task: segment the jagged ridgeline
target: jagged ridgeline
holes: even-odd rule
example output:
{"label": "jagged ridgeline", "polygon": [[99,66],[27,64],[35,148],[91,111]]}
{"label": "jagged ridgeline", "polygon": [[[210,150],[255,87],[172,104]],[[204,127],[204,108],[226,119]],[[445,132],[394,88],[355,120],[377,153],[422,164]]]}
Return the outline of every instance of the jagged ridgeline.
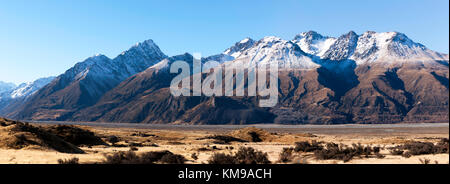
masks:
{"label": "jagged ridgeline", "polygon": [[291,41],[272,36],[257,40],[246,38],[219,54],[202,59],[202,61],[214,60],[224,65],[239,61],[244,65],[279,63],[278,84],[278,102],[275,107],[263,108],[258,106],[258,97],[208,97],[204,96],[192,97],[176,97],[171,95],[169,85],[175,75],[169,72],[170,64],[180,59],[192,64],[193,57],[188,53],[171,57],[167,57],[151,39],[137,44],[113,59],[101,55],[97,55],[77,64],[20,102],[10,101],[1,106],[0,115],[16,119],[38,120],[90,121],[113,122],[154,123],[222,124],[278,123],[283,124],[333,124],[354,123],[449,122],[449,62],[448,55],[432,51],[421,44],[413,41],[404,34],[396,32],[377,33],[369,31],[359,35],[352,31],[337,38],[325,36],[312,31],[299,34]]}

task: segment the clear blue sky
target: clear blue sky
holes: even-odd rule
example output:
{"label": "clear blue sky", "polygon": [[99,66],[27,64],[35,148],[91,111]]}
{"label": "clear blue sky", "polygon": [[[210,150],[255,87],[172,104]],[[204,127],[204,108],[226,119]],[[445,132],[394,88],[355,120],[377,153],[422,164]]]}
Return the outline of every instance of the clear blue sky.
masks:
{"label": "clear blue sky", "polygon": [[76,63],[97,53],[101,53],[113,58],[137,42],[152,38],[168,56],[189,52],[201,52],[203,56],[219,53],[236,42],[246,37],[257,39],[271,35],[292,39],[296,34],[304,31],[313,30],[325,35],[338,36],[351,30],[360,34],[368,30],[380,32],[391,31],[403,32],[412,39],[425,45],[431,49],[445,53],[449,53],[449,0],[354,0],[329,1],[319,0],[301,1],[227,0],[206,0],[202,1],[188,0],[171,1],[131,0],[8,0],[0,0],[0,81],[20,83],[42,77],[61,74]]}

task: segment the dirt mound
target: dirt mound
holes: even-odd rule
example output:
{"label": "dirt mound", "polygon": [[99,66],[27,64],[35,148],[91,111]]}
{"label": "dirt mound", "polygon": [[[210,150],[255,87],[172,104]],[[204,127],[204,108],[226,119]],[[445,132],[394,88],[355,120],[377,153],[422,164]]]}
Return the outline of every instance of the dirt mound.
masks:
{"label": "dirt mound", "polygon": [[84,151],[72,144],[66,141],[54,134],[49,132],[43,128],[30,125],[31,124],[8,120],[0,117],[0,148],[19,149],[28,148],[51,149],[64,153],[84,153]]}
{"label": "dirt mound", "polygon": [[84,145],[88,146],[101,145],[108,145],[99,137],[98,137],[92,132],[88,130],[80,128],[74,126],[62,125],[58,125],[56,126],[51,126],[46,128],[47,131],[54,134],[68,142],[73,144],[77,146]]}
{"label": "dirt mound", "polygon": [[230,136],[245,140],[251,142],[262,142],[269,141],[273,139],[273,137],[268,131],[261,129],[253,127],[248,127],[240,129],[231,132],[230,135]]}

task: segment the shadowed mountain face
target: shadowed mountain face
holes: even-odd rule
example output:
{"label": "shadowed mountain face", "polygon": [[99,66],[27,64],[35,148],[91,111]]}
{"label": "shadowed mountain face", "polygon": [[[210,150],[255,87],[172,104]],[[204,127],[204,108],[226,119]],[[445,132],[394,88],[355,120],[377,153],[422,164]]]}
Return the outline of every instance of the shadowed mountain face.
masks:
{"label": "shadowed mountain face", "polygon": [[240,61],[244,66],[279,62],[278,105],[271,108],[259,108],[260,97],[208,97],[204,96],[192,97],[176,97],[171,95],[169,85],[176,74],[169,73],[170,64],[178,60],[187,61],[192,68],[193,58],[190,53],[166,58],[153,43],[145,42],[132,48],[133,54],[124,53],[114,60],[99,55],[80,63],[37,92],[23,106],[8,114],[15,119],[86,121],[149,123],[223,124],[277,123],[282,124],[333,124],[358,123],[448,122],[449,99],[448,90],[449,79],[448,55],[435,52],[411,40],[403,34],[394,32],[384,33],[367,32],[361,35],[351,32],[338,38],[327,37],[312,31],[297,35],[294,40],[290,41],[275,37],[266,37],[258,41],[247,38],[237,43],[223,53],[202,59],[202,63],[213,59],[226,66]]}
{"label": "shadowed mountain face", "polygon": [[[273,108],[259,108],[257,97],[175,97],[171,95],[168,86],[173,76],[167,74],[149,70],[131,78],[109,92],[95,105],[79,112],[71,120],[84,121],[129,122],[160,123],[217,124],[239,124],[262,123],[297,124],[333,124],[356,123],[388,123],[411,122],[439,122],[446,121],[448,117],[448,88],[433,76],[433,72],[421,70],[414,70],[415,65],[408,65],[400,67],[390,68],[373,66],[369,69],[365,66],[357,67],[352,74],[339,74],[333,73],[323,68],[318,68],[314,70],[307,70],[279,71],[279,105]],[[443,67],[434,69],[434,73],[445,73],[447,69]],[[354,75],[352,80],[347,80],[347,75]],[[417,83],[412,85],[405,85],[414,81]]]}
{"label": "shadowed mountain face", "polygon": [[[103,96],[98,103],[91,107],[84,109],[73,115],[73,120],[81,121],[128,122],[162,123],[173,122],[199,124],[243,124],[251,122],[254,123],[265,123],[274,118],[273,114],[265,110],[254,105],[256,103],[243,100],[224,97],[206,97],[202,96],[196,97],[175,97],[171,95],[169,87],[172,79],[177,74],[170,74],[167,68],[161,68],[154,66],[126,80]],[[162,61],[168,64],[178,60],[182,60],[192,64],[193,58],[190,54],[178,55]]]}

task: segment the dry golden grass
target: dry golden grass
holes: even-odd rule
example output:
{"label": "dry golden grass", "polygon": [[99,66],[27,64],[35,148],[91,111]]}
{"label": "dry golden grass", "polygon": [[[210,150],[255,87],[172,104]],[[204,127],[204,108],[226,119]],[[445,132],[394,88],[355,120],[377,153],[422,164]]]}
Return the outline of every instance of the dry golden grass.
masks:
{"label": "dry golden grass", "polygon": [[[62,153],[54,150],[41,147],[11,148],[0,146],[0,163],[5,164],[25,164],[29,163],[44,164],[57,164],[59,159],[65,159],[78,158],[80,163],[92,163],[104,161],[104,155],[114,153],[120,151],[129,151],[131,147],[137,147],[136,153],[142,153],[152,151],[158,151],[169,150],[175,154],[179,154],[188,159],[187,163],[199,164],[206,163],[213,153],[223,153],[230,154],[235,153],[241,147],[250,147],[267,153],[269,160],[273,163],[277,163],[280,154],[284,148],[293,147],[295,142],[304,141],[319,141],[350,145],[354,143],[359,143],[366,145],[378,146],[387,148],[412,141],[417,141],[438,142],[440,138],[448,138],[448,132],[446,131],[430,134],[403,134],[399,135],[389,134],[372,135],[362,134],[344,134],[340,135],[332,134],[313,134],[306,132],[291,133],[283,132],[270,132],[266,130],[255,128],[248,128],[226,132],[222,131],[216,132],[212,131],[208,131],[144,129],[120,128],[88,127],[89,129],[108,143],[108,145],[84,146],[80,147],[86,154],[76,154]],[[386,149],[379,152],[387,157],[382,159],[374,158],[355,158],[346,163],[362,164],[420,164],[419,159],[429,159],[433,163],[448,164],[449,160],[449,154],[424,155],[414,156],[408,158],[390,155],[388,150]],[[294,158],[290,163],[306,164],[339,164],[345,162],[338,160],[316,160],[312,153],[297,153]],[[232,136],[236,138],[247,140],[249,142],[231,142],[228,144],[217,144],[211,139],[202,139],[214,135],[223,135]],[[9,130],[7,127],[0,127],[0,145],[7,143],[4,137],[10,137]],[[109,136],[116,136],[120,141],[114,144],[106,141]],[[248,133],[255,132],[261,140],[255,142],[253,137]],[[196,155],[196,159],[192,158],[192,155]]]}

